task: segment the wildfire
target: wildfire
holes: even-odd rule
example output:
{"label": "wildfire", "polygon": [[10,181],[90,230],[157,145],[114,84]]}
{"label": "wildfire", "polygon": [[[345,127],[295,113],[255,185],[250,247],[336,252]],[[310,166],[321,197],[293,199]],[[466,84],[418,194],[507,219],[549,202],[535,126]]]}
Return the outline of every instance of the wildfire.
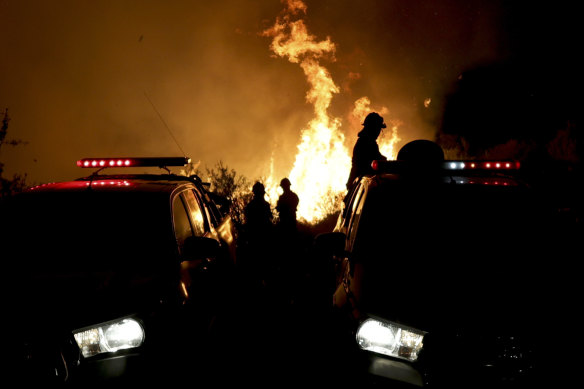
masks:
{"label": "wildfire", "polygon": [[[263,35],[273,38],[270,48],[276,56],[287,58],[290,62],[299,64],[303,71],[310,87],[306,95],[307,101],[313,105],[315,116],[302,131],[294,165],[288,177],[293,184],[293,188],[300,198],[298,213],[299,219],[309,222],[318,221],[338,209],[340,199],[346,192],[345,184],[351,167],[351,154],[345,145],[345,137],[341,129],[341,120],[330,116],[327,112],[334,94],[341,92],[329,72],[320,62],[324,56],[334,61],[336,46],[328,37],[324,40],[318,41],[315,36],[311,35],[301,17],[306,14],[306,5],[300,0],[285,0],[286,9],[272,27],[264,31]],[[390,140],[380,136],[380,151],[390,159],[394,156],[393,146],[399,139],[394,124]],[[363,118],[370,112],[370,101],[365,97],[355,101],[355,108],[352,114],[362,123]],[[269,198],[273,201],[277,198],[277,187],[279,180],[269,176],[265,183]],[[388,111],[384,107],[380,114]]]}

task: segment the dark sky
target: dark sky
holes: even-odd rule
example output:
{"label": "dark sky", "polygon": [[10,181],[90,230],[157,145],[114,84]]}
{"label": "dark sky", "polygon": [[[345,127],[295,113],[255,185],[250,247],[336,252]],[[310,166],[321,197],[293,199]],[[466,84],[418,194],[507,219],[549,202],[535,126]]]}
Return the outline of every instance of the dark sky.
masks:
{"label": "dark sky", "polygon": [[[29,143],[15,147],[4,146],[0,156],[6,175],[25,172],[32,183],[69,179],[82,175],[75,166],[76,159],[93,156],[181,155],[182,151],[203,166],[213,166],[220,160],[251,179],[268,174],[271,157],[278,175],[285,175],[291,169],[300,133],[313,116],[312,107],[306,102],[307,82],[298,65],[272,55],[269,38],[259,34],[273,25],[284,6],[279,0],[244,0],[187,1],[121,0],[101,1],[77,0],[0,0],[0,109],[8,108],[11,120],[8,135]],[[442,0],[428,1],[392,0],[306,0],[307,12],[304,18],[310,32],[320,40],[328,38],[336,44],[335,61],[322,59],[341,91],[334,97],[328,113],[342,120],[349,149],[358,129],[347,120],[354,100],[367,95],[373,107],[387,107],[386,119],[399,120],[402,143],[420,137],[432,139],[441,125],[446,98],[464,71],[520,57],[539,62],[541,72],[580,49],[571,46],[570,10],[528,9],[504,0]],[[179,149],[156,111],[160,113],[180,145]],[[429,97],[432,104],[423,106]]]}

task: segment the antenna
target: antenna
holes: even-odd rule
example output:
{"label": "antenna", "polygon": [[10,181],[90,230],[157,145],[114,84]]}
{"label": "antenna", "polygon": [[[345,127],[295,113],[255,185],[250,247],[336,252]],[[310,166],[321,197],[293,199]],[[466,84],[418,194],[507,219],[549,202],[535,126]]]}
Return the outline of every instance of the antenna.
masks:
{"label": "antenna", "polygon": [[160,113],[157,109],[152,101],[149,97],[145,90],[144,94],[146,98],[150,103],[157,114],[166,128],[170,135],[181,152],[182,152],[183,156],[187,156],[183,150],[178,142],[174,136],[171,130]]}

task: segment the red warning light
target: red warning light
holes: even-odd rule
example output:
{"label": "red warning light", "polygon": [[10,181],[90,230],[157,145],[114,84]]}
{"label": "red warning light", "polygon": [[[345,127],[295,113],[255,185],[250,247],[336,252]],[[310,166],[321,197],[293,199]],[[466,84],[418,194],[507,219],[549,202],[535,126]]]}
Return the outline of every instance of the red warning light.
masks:
{"label": "red warning light", "polygon": [[138,167],[136,166],[145,167],[157,167],[180,166],[184,166],[190,163],[190,158],[186,157],[141,157],[139,158],[85,158],[77,161],[77,166],[86,168],[93,167]]}
{"label": "red warning light", "polygon": [[461,161],[449,161],[445,163],[444,167],[449,170],[481,169],[491,170],[494,169],[520,169],[520,162],[492,161],[485,161],[475,162],[471,161],[467,162]]}

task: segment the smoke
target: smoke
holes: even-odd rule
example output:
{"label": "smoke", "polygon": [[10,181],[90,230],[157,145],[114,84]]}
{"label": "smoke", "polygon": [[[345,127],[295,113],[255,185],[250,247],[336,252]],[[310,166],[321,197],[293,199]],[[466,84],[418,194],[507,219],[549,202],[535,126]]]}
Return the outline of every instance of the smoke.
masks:
{"label": "smoke", "polygon": [[[303,16],[304,26],[314,38],[315,50],[320,50],[334,84],[328,112],[331,117],[340,118],[346,146],[350,149],[359,125],[350,121],[355,101],[367,95],[373,109],[387,108],[386,121],[399,121],[402,143],[417,137],[433,138],[440,117],[442,96],[462,69],[498,56],[504,51],[497,33],[497,2],[443,0],[429,4],[406,1],[369,1],[327,0],[298,2],[221,0],[212,2],[140,1],[90,2],[69,0],[0,2],[0,34],[3,38],[3,52],[0,69],[0,109],[9,108],[12,119],[8,134],[29,144],[3,150],[1,157],[7,175],[26,172],[33,183],[70,179],[86,173],[78,171],[74,162],[81,157],[128,155],[181,155],[181,150],[204,166],[213,166],[220,160],[251,179],[268,174],[272,165],[275,176],[287,175],[293,165],[302,129],[314,118],[314,101],[305,99],[311,84],[299,64],[273,57],[271,38],[260,34],[274,25],[284,7]],[[146,93],[172,132],[172,137],[146,97]],[[430,97],[432,102],[427,108],[423,103]],[[334,43],[334,52],[325,47]]]}

